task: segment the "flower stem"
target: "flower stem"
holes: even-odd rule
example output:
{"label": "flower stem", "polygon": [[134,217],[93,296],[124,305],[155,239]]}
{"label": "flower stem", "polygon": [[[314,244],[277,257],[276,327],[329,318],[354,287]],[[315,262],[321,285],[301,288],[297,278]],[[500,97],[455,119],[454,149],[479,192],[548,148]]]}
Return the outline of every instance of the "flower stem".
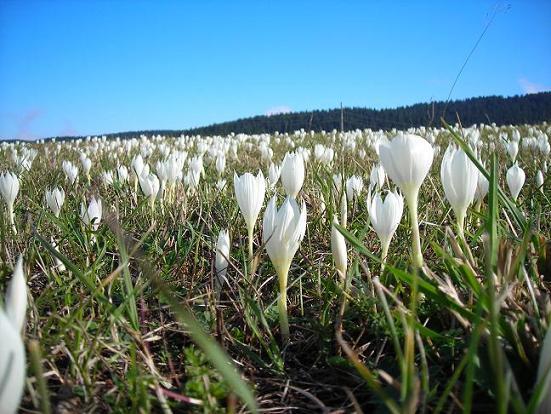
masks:
{"label": "flower stem", "polygon": [[413,265],[417,268],[423,267],[423,258],[421,250],[420,236],[419,234],[418,211],[418,189],[417,191],[413,191],[408,194],[406,192],[405,196],[409,209],[412,231],[412,259]]}
{"label": "flower stem", "polygon": [[466,212],[462,211],[457,214],[457,224],[458,234],[462,242],[466,243],[464,232],[464,227]]}
{"label": "flower stem", "polygon": [[288,343],[290,334],[287,310],[287,288],[288,270],[287,266],[287,270],[283,270],[278,273],[280,293],[278,298],[278,302],[279,318],[281,334],[283,343]]}
{"label": "flower stem", "polygon": [[253,237],[254,227],[252,227],[248,229],[248,252],[249,258],[252,264],[253,256]]}
{"label": "flower stem", "polygon": [[389,248],[390,242],[390,240],[382,242],[382,246],[381,263],[381,277],[383,273],[385,266]]}
{"label": "flower stem", "polygon": [[8,211],[9,221],[13,231],[14,235],[17,235],[17,231],[14,220],[14,214],[13,207],[12,205],[8,205]]}

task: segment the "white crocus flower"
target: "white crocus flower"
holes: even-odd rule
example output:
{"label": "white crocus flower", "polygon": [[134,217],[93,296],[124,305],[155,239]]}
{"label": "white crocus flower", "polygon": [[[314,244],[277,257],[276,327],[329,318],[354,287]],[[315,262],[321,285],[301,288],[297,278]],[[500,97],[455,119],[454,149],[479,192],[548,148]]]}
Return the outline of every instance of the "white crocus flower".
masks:
{"label": "white crocus flower", "polygon": [[280,326],[283,340],[287,341],[289,337],[289,330],[287,314],[287,282],[290,266],[293,258],[305,234],[306,226],[306,207],[303,201],[301,209],[293,197],[288,196],[283,204],[278,210],[276,204],[275,195],[270,201],[267,206],[263,221],[263,237],[267,252],[278,276],[279,282],[280,294],[278,303],[279,307]]}
{"label": "white crocus flower", "polygon": [[45,196],[47,205],[52,211],[55,217],[59,217],[61,209],[64,203],[65,199],[65,191],[61,188],[56,187],[51,190],[47,190]]}
{"label": "white crocus flower", "polygon": [[5,174],[0,174],[0,193],[7,207],[8,219],[15,235],[17,231],[15,226],[14,209],[15,200],[19,192],[20,184],[18,177],[14,174],[10,172],[3,173]]}
{"label": "white crocus flower", "polygon": [[265,192],[265,178],[260,170],[256,176],[246,173],[240,177],[234,172],[234,188],[236,199],[247,226],[249,247],[249,257],[253,258],[253,234],[256,221],[264,202]]}
{"label": "white crocus flower", "polygon": [[463,150],[455,148],[455,146],[451,145],[447,148],[442,161],[440,175],[445,194],[456,215],[458,230],[460,237],[464,240],[464,223],[467,210],[474,199],[478,183],[479,175],[478,169]]}
{"label": "white crocus flower", "polygon": [[524,184],[525,180],[525,174],[524,170],[515,163],[512,167],[509,168],[506,175],[506,179],[509,189],[514,200],[516,201]]}
{"label": "white crocus flower", "polygon": [[396,191],[388,193],[384,201],[379,193],[372,198],[369,213],[371,223],[381,243],[382,249],[381,259],[383,268],[386,261],[389,246],[392,238],[401,220],[404,204],[402,195]]}
{"label": "white crocus flower", "polygon": [[418,196],[419,190],[429,171],[433,161],[434,154],[434,150],[430,143],[421,137],[413,134],[403,134],[397,136],[390,141],[380,141],[378,149],[381,162],[387,174],[390,178],[401,190],[405,198],[409,208],[411,221],[413,244],[413,262],[415,266],[420,267],[423,265],[423,260],[420,241],[418,219]]}
{"label": "white crocus flower", "polygon": [[297,152],[292,152],[286,154],[281,167],[281,180],[286,193],[290,197],[296,198],[303,184],[305,176],[305,169],[303,155]]}

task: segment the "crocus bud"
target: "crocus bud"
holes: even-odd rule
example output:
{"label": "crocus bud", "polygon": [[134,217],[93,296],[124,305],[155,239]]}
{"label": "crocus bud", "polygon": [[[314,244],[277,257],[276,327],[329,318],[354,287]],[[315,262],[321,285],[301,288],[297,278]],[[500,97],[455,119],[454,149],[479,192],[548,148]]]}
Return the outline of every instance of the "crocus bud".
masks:
{"label": "crocus bud", "polygon": [[543,172],[540,170],[538,170],[536,174],[535,182],[536,184],[536,188],[543,192],[543,188],[544,180]]}
{"label": "crocus bud", "polygon": [[215,265],[216,277],[216,289],[218,296],[222,286],[227,282],[226,277],[227,270],[229,262],[230,244],[229,233],[227,229],[225,229],[220,231],[217,242],[216,249]]}
{"label": "crocus bud", "polygon": [[442,162],[440,171],[441,179],[445,194],[456,215],[459,234],[463,238],[463,231],[466,212],[469,206],[473,201],[478,183],[479,175],[478,169],[472,162],[464,151],[456,148],[452,145],[449,145],[445,153]]}
{"label": "crocus bud", "polygon": [[0,175],[0,193],[7,206],[8,218],[13,230],[14,234],[17,234],[14,217],[14,211],[13,211],[15,200],[18,194],[20,185],[18,177],[14,174],[10,172],[5,173]]}
{"label": "crocus bud", "polygon": [[153,211],[156,196],[157,197],[160,187],[160,182],[156,175],[152,173],[140,176],[139,179],[140,186],[145,196],[149,198],[150,206]]}
{"label": "crocus bud", "polygon": [[101,199],[92,197],[87,209],[84,205],[85,204],[81,204],[81,218],[84,224],[91,227],[94,232],[98,229],[102,216],[102,203]]}
{"label": "crocus bud", "polygon": [[401,220],[404,205],[402,196],[397,191],[388,193],[384,201],[378,192],[372,199],[369,211],[370,220],[382,246],[382,262],[385,263],[388,250],[391,240]]}
{"label": "crocus bud", "polygon": [[246,173],[240,177],[234,172],[234,189],[236,198],[241,212],[247,225],[249,240],[249,256],[252,257],[253,239],[252,241],[254,227],[263,204],[265,195],[265,180],[261,171],[259,171],[256,177],[250,173]]}
{"label": "crocus bud", "polygon": [[[345,279],[346,275],[347,263],[347,249],[345,239],[341,232],[333,225],[331,227],[331,246],[332,254],[339,277],[343,283]],[[338,220],[335,216],[333,219],[333,224],[338,224]]]}
{"label": "crocus bud", "polygon": [[216,169],[219,175],[222,175],[225,169],[226,163],[226,158],[224,154],[219,154],[217,158],[216,159]]}
{"label": "crocus bud", "polygon": [[270,189],[273,189],[276,185],[280,177],[281,173],[281,166],[271,163],[269,167],[268,173],[268,177],[269,185]]}
{"label": "crocus bud", "polygon": [[128,180],[128,170],[126,166],[122,165],[120,166],[119,166],[117,170],[119,182],[124,183]]}
{"label": "crocus bud", "polygon": [[78,177],[78,167],[75,166],[72,162],[68,161],[63,161],[62,166],[63,169],[65,173],[67,179],[71,185],[74,185]]}
{"label": "crocus bud", "polygon": [[303,184],[305,176],[305,170],[303,157],[300,153],[292,152],[286,154],[281,167],[281,180],[287,195],[291,197],[296,198]]}
{"label": "crocus bud", "polygon": [[17,332],[21,332],[23,328],[27,306],[27,285],[23,271],[22,255],[20,256],[16,264],[11,281],[10,282],[6,294],[5,304],[6,314]]}
{"label": "crocus bud", "polygon": [[360,194],[363,189],[363,180],[361,177],[355,176],[351,176],[353,177],[348,178],[346,182],[346,193],[347,199],[350,203],[351,202]]}
{"label": "crocus bud", "polygon": [[380,190],[383,186],[386,178],[386,174],[384,169],[382,165],[380,163],[378,164],[372,168],[370,175],[370,186],[371,188]]}
{"label": "crocus bud", "polygon": [[216,189],[221,192],[222,191],[226,188],[227,181],[224,179],[219,179],[216,183]]}
{"label": "crocus bud", "polygon": [[519,149],[518,141],[513,140],[509,142],[506,145],[507,152],[513,163],[517,160],[516,159]]}
{"label": "crocus bud", "polygon": [[136,177],[138,177],[142,174],[144,167],[144,162],[142,156],[139,154],[133,158],[132,163],[132,168]]}
{"label": "crocus bud", "polygon": [[522,168],[521,168],[515,163],[507,172],[506,176],[506,180],[510,191],[514,201],[516,201],[524,184],[525,180],[525,173]]}
{"label": "crocus bud", "polygon": [[84,156],[82,157],[81,158],[81,162],[84,174],[85,174],[88,180],[90,180],[90,171],[92,164],[92,162],[88,157]]}
{"label": "crocus bud", "polygon": [[60,212],[65,200],[65,191],[61,188],[56,187],[52,190],[47,190],[45,196],[47,205],[52,211],[55,217],[59,217]]}
{"label": "crocus bud", "polygon": [[489,182],[488,180],[481,171],[478,171],[477,187],[475,193],[475,198],[478,202],[482,201],[488,192],[489,188]]}

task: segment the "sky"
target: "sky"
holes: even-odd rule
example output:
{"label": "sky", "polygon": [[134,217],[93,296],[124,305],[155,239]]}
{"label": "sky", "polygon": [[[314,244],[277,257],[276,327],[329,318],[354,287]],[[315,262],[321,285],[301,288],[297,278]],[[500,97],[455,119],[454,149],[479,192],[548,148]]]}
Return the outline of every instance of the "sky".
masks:
{"label": "sky", "polygon": [[490,25],[465,67],[451,95],[452,99],[491,95],[512,95],[551,90],[551,0],[521,0],[502,2],[480,0],[402,1],[283,1],[83,1],[14,1],[0,0],[0,138],[21,139],[71,135],[87,135],[149,129],[183,129],[262,114],[306,110],[335,108],[340,105],[385,108],[435,100],[446,100],[457,74],[489,21]]}

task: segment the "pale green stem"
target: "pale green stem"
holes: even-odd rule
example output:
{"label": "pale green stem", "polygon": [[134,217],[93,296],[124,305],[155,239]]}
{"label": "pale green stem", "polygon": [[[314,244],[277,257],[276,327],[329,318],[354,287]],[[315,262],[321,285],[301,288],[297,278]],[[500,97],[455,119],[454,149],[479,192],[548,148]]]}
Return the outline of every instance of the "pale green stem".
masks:
{"label": "pale green stem", "polygon": [[154,213],[154,206],[155,200],[155,196],[150,196],[150,201],[149,199],[151,211],[152,217]]}
{"label": "pale green stem", "polygon": [[136,175],[135,174],[134,181],[134,198],[137,204],[137,202],[138,180],[138,176]]}
{"label": "pale green stem", "polygon": [[12,205],[8,205],[8,211],[9,221],[12,228],[14,234],[17,235],[17,231],[14,220],[14,214],[13,207]]}
{"label": "pale green stem", "polygon": [[418,219],[418,190],[404,194],[409,208],[410,218],[412,230],[412,262],[415,267],[420,268],[423,266],[423,258],[421,250]]}
{"label": "pale green stem", "polygon": [[248,250],[249,258],[252,265],[253,255],[253,240],[254,226],[250,226],[252,227],[248,228]]}
{"label": "pale green stem", "polygon": [[280,293],[278,298],[278,302],[279,318],[281,334],[283,343],[288,343],[290,334],[287,310],[287,282],[289,269],[289,265],[286,266],[283,266],[283,269],[277,270],[279,281],[279,285]]}
{"label": "pale green stem", "polygon": [[464,243],[465,241],[464,230],[466,211],[462,210],[457,215],[457,222],[458,234],[460,238]]}
{"label": "pale green stem", "polygon": [[382,242],[382,246],[381,263],[381,276],[384,272],[384,270],[388,253],[389,248],[390,244],[390,240]]}

